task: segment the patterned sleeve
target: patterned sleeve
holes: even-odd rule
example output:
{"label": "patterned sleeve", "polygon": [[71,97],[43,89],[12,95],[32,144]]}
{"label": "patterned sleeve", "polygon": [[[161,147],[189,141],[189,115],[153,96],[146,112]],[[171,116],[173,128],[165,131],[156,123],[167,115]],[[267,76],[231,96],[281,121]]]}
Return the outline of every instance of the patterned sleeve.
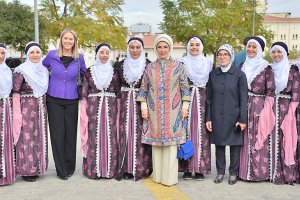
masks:
{"label": "patterned sleeve", "polygon": [[180,66],[181,64],[181,69],[179,77],[180,81],[180,87],[182,99],[184,101],[190,101],[190,91],[187,75],[185,72],[184,68],[182,63],[179,63]]}
{"label": "patterned sleeve", "polygon": [[275,87],[276,89],[275,83],[274,74],[271,67],[269,65],[266,69],[266,76],[265,74],[266,78],[266,96],[275,97]]}
{"label": "patterned sleeve", "polygon": [[83,100],[87,100],[89,92],[89,80],[90,70],[89,68],[83,77],[83,83],[82,94],[82,98]]}
{"label": "patterned sleeve", "polygon": [[112,89],[118,98],[120,96],[121,86],[120,84],[119,71],[118,69],[114,68],[114,72],[112,80],[113,84],[113,88]]}
{"label": "patterned sleeve", "polygon": [[147,100],[149,84],[149,79],[148,72],[149,68],[151,68],[149,63],[146,67],[145,71],[144,72],[140,88],[138,95],[136,99],[136,101],[142,102],[146,102]]}
{"label": "patterned sleeve", "polygon": [[21,90],[24,79],[23,75],[20,73],[13,73],[13,93],[19,93],[20,95],[21,91]]}
{"label": "patterned sleeve", "polygon": [[293,72],[292,75],[292,86],[291,101],[294,102],[300,102],[300,75],[299,71],[295,65],[295,69],[293,66],[293,68],[291,68],[295,70],[291,70]]}

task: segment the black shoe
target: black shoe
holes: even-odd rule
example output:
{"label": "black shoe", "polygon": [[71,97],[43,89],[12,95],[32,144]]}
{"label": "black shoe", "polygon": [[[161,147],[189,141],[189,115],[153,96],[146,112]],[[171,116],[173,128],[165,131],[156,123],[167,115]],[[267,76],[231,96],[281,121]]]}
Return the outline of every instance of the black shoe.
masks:
{"label": "black shoe", "polygon": [[59,179],[64,180],[68,180],[69,177],[67,176],[58,176]]}
{"label": "black shoe", "polygon": [[124,171],[123,177],[125,180],[129,180],[133,178],[134,177],[133,174],[125,172]]}
{"label": "black shoe", "polygon": [[183,179],[185,180],[189,180],[192,179],[192,173],[188,172],[185,172],[183,175]]}
{"label": "black shoe", "polygon": [[68,178],[72,177],[73,173],[71,173],[67,175]]}
{"label": "black shoe", "polygon": [[37,177],[39,176],[22,176],[23,179],[28,182],[35,182]]}
{"label": "black shoe", "polygon": [[204,175],[200,173],[195,173],[194,179],[198,181],[200,181],[204,180]]}
{"label": "black shoe", "polygon": [[224,175],[217,175],[214,180],[214,183],[218,184],[222,182],[223,180]]}
{"label": "black shoe", "polygon": [[[231,185],[233,185],[237,183],[237,176],[229,176],[228,184]],[[234,178],[233,179],[233,177],[234,177]]]}

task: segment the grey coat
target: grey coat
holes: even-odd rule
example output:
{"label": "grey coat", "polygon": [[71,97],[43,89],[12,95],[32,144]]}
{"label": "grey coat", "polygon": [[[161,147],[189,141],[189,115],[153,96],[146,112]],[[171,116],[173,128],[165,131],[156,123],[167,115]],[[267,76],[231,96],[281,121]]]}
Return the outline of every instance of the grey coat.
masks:
{"label": "grey coat", "polygon": [[223,73],[220,68],[215,69],[210,73],[209,80],[207,86],[206,118],[206,121],[212,121],[212,127],[213,131],[210,134],[210,139],[212,144],[224,146],[229,145],[231,146],[236,145],[243,145],[243,133],[235,133],[235,124],[238,122],[243,123],[247,123],[247,110],[248,92],[246,75],[241,70],[237,68],[231,67],[227,72]]}

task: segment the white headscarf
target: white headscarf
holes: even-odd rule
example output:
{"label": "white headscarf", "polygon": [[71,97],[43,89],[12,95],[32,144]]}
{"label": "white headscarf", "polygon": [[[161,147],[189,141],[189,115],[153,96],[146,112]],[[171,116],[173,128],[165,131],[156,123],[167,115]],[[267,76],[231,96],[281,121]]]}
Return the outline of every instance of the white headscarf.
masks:
{"label": "white headscarf", "polygon": [[270,53],[271,58],[272,56],[272,51],[276,50],[276,49],[281,51],[283,56],[280,62],[278,62],[276,63],[273,59],[272,69],[274,73],[275,79],[275,83],[276,87],[275,92],[276,94],[281,92],[281,91],[287,87],[288,80],[290,68],[290,65],[288,59],[286,50],[281,46],[279,45],[275,45],[271,48]]}
{"label": "white headscarf", "polygon": [[[30,52],[34,50],[37,47],[41,54],[42,53],[41,49],[37,46],[33,45],[35,46],[32,46],[28,49],[25,62],[16,68],[15,67],[14,73],[20,73],[24,76],[25,80],[31,88],[32,88],[34,97],[38,98],[42,96],[47,92],[48,88],[49,77],[49,73],[47,69],[42,63],[42,59],[36,63],[34,63],[30,60],[29,56]],[[27,45],[30,44],[29,42]]]}
{"label": "white headscarf", "polygon": [[[189,41],[187,45],[187,56],[184,57],[183,60],[185,67],[186,72],[190,80],[198,87],[205,87],[209,77],[209,74],[212,69],[212,62],[203,55],[203,44],[199,38],[198,37],[194,37],[189,40]],[[197,56],[194,56],[190,54],[190,44],[192,40],[195,40],[200,43],[200,47],[199,52]]]}
{"label": "white headscarf", "polygon": [[[145,58],[143,46],[141,42],[137,40],[131,40],[128,45],[127,48],[127,57],[124,62],[124,77],[126,81],[130,84],[135,83],[133,82],[138,82],[141,77],[142,77],[146,64],[146,58]],[[132,57],[129,50],[130,49],[130,45],[134,42],[138,42],[141,47],[141,55],[136,59],[132,58]]]}
{"label": "white headscarf", "polygon": [[263,59],[263,53],[262,48],[260,44],[257,40],[253,39],[250,39],[247,44],[247,46],[250,42],[254,42],[256,44],[257,54],[255,57],[251,58],[250,59],[247,55],[246,58],[246,59],[241,69],[246,75],[248,84],[248,88],[250,91],[251,87],[251,84],[255,77],[259,74],[268,66],[268,62],[267,61]]}
{"label": "white headscarf", "polygon": [[106,89],[108,88],[113,77],[113,74],[114,70],[111,64],[111,62],[110,57],[106,63],[102,63],[100,59],[99,60],[99,55],[101,50],[105,49],[109,51],[109,57],[111,52],[109,47],[107,46],[101,46],[97,52],[96,57],[96,63],[95,65],[91,67],[91,74],[95,84],[96,88],[100,90]]}
{"label": "white headscarf", "polygon": [[6,58],[6,49],[2,47],[0,47],[0,49],[3,49],[5,53],[5,57],[4,58],[3,63],[0,64],[0,97],[5,98],[9,97],[9,95],[11,92],[13,86],[12,79],[12,73],[11,69],[7,66],[5,62]]}

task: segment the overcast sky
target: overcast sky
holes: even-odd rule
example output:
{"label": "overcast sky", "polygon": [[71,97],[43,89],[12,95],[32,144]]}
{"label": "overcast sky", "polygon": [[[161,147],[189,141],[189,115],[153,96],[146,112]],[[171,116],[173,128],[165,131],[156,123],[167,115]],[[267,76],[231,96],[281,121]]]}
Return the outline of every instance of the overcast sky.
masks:
{"label": "overcast sky", "polygon": [[[129,26],[133,24],[141,22],[144,23],[149,23],[152,27],[152,32],[159,32],[158,25],[163,19],[163,15],[160,6],[160,0],[125,0],[125,4],[121,6],[123,11],[124,22],[125,26]],[[300,0],[268,0],[268,12],[291,12],[293,17],[300,17]],[[26,4],[33,5],[34,0],[21,0],[21,2]],[[11,2],[13,0],[7,0],[7,2]]]}

